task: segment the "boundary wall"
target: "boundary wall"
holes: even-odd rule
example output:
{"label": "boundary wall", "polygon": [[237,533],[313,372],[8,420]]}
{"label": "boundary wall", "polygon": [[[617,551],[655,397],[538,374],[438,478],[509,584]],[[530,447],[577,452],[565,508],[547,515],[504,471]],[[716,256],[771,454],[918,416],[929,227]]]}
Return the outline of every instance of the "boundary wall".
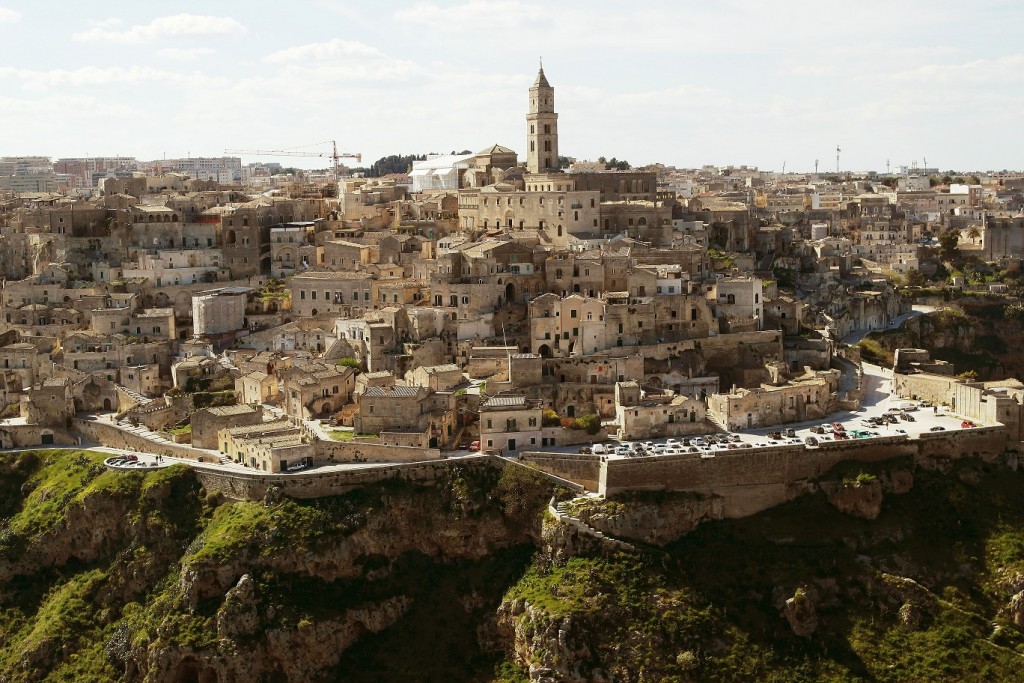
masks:
{"label": "boundary wall", "polygon": [[156,442],[134,433],[109,424],[77,418],[73,418],[73,430],[90,442],[109,447],[193,460],[200,462],[207,461],[215,463],[218,459],[216,455],[181,444]]}
{"label": "boundary wall", "polygon": [[688,491],[723,497],[723,514],[727,517],[740,517],[752,514],[794,498],[806,489],[800,482],[820,477],[837,464],[844,461],[874,462],[907,455],[919,463],[932,460],[999,455],[1007,446],[1005,429],[1000,426],[954,432],[929,433],[913,439],[903,436],[878,438],[867,441],[832,442],[815,448],[794,445],[720,452],[712,458],[703,458],[698,454],[612,459],[601,462],[598,492],[609,497],[628,491],[647,490]]}
{"label": "boundary wall", "polygon": [[334,462],[416,462],[441,459],[441,451],[436,448],[428,448],[385,445],[373,442],[368,443],[358,439],[346,442],[319,440],[314,442],[315,463],[328,464]]}
{"label": "boundary wall", "polygon": [[229,498],[240,500],[258,500],[264,498],[272,488],[284,495],[294,498],[305,499],[344,494],[357,488],[393,479],[411,482],[434,482],[443,473],[455,465],[473,468],[493,467],[505,464],[499,459],[484,455],[448,460],[360,466],[349,469],[326,472],[314,470],[290,474],[250,473],[237,473],[198,465],[194,466],[200,483],[210,492],[219,492]]}

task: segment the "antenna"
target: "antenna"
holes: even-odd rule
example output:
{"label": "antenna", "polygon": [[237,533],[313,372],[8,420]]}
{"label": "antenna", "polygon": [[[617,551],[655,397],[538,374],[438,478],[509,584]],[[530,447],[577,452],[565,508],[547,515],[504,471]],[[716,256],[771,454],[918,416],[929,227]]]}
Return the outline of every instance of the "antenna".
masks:
{"label": "antenna", "polygon": [[840,170],[840,154],[841,150],[839,146],[837,144],[836,151],[836,173],[839,174]]}
{"label": "antenna", "polygon": [[815,159],[814,162],[815,171],[815,175],[819,174],[818,173],[819,161],[819,159]]}
{"label": "antenna", "polygon": [[886,162],[886,176],[890,175],[890,161],[887,157]]}

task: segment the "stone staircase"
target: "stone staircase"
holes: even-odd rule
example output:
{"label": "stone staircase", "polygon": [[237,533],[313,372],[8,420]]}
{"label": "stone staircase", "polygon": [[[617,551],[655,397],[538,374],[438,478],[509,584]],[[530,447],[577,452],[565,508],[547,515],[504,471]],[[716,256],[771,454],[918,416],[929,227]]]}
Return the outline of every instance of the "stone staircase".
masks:
{"label": "stone staircase", "polygon": [[713,415],[709,410],[705,415],[707,421],[718,428],[720,430],[724,432],[728,432],[729,430],[724,422],[717,415]]}
{"label": "stone staircase", "polygon": [[549,512],[559,521],[575,528],[581,533],[598,541],[607,549],[626,552],[636,552],[637,548],[633,544],[611,537],[591,526],[571,513],[570,506],[573,501],[588,498],[588,496],[580,496],[570,501],[556,502],[553,496],[549,504]]}

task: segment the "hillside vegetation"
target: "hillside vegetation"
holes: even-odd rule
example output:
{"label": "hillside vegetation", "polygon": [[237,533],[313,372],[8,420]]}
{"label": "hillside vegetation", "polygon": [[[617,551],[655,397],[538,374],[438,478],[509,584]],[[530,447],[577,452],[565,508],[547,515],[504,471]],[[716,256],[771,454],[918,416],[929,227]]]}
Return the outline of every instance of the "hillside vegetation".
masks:
{"label": "hillside vegetation", "polygon": [[[558,681],[1020,681],[1024,636],[1024,474],[999,466],[963,461],[945,473],[916,469],[911,492],[885,498],[881,515],[874,522],[843,516],[818,492],[748,519],[707,523],[669,545],[629,554],[578,554],[555,564],[545,509],[551,485],[518,467],[497,469],[454,465],[446,477],[429,486],[392,482],[317,501],[274,500],[232,503],[202,489],[192,471],[180,466],[148,474],[107,472],[96,452],[40,451],[0,455],[0,681],[524,681],[530,679]],[[847,467],[829,475],[846,486],[870,485],[899,463],[854,471]],[[615,505],[672,503],[673,494],[624,499]]]}

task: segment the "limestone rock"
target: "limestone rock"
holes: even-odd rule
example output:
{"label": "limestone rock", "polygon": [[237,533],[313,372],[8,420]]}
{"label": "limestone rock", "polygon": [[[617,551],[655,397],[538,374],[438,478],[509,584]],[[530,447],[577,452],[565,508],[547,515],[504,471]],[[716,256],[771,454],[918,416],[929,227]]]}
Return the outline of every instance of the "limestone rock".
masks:
{"label": "limestone rock", "polygon": [[876,519],[880,513],[883,500],[882,483],[876,479],[864,482],[842,483],[833,483],[823,486],[829,501],[840,512],[870,520]]}
{"label": "limestone rock", "polygon": [[235,586],[226,593],[224,602],[216,614],[216,629],[219,637],[234,640],[240,637],[252,635],[259,629],[261,623],[255,598],[255,584],[249,574],[244,574]]}
{"label": "limestone rock", "polygon": [[806,589],[799,587],[793,596],[786,600],[783,613],[795,635],[806,638],[812,636],[818,627],[818,619],[814,603]]}
{"label": "limestone rock", "polygon": [[628,500],[598,503],[582,507],[578,513],[581,520],[597,530],[614,537],[636,540],[654,545],[663,546],[692,531],[703,522],[723,518],[723,499],[717,496],[709,497],[680,494],[656,503],[639,503]]}
{"label": "limestone rock", "polygon": [[1024,628],[1024,590],[1015,594],[1010,600],[1006,609],[1010,618],[1014,625],[1020,628]]}

